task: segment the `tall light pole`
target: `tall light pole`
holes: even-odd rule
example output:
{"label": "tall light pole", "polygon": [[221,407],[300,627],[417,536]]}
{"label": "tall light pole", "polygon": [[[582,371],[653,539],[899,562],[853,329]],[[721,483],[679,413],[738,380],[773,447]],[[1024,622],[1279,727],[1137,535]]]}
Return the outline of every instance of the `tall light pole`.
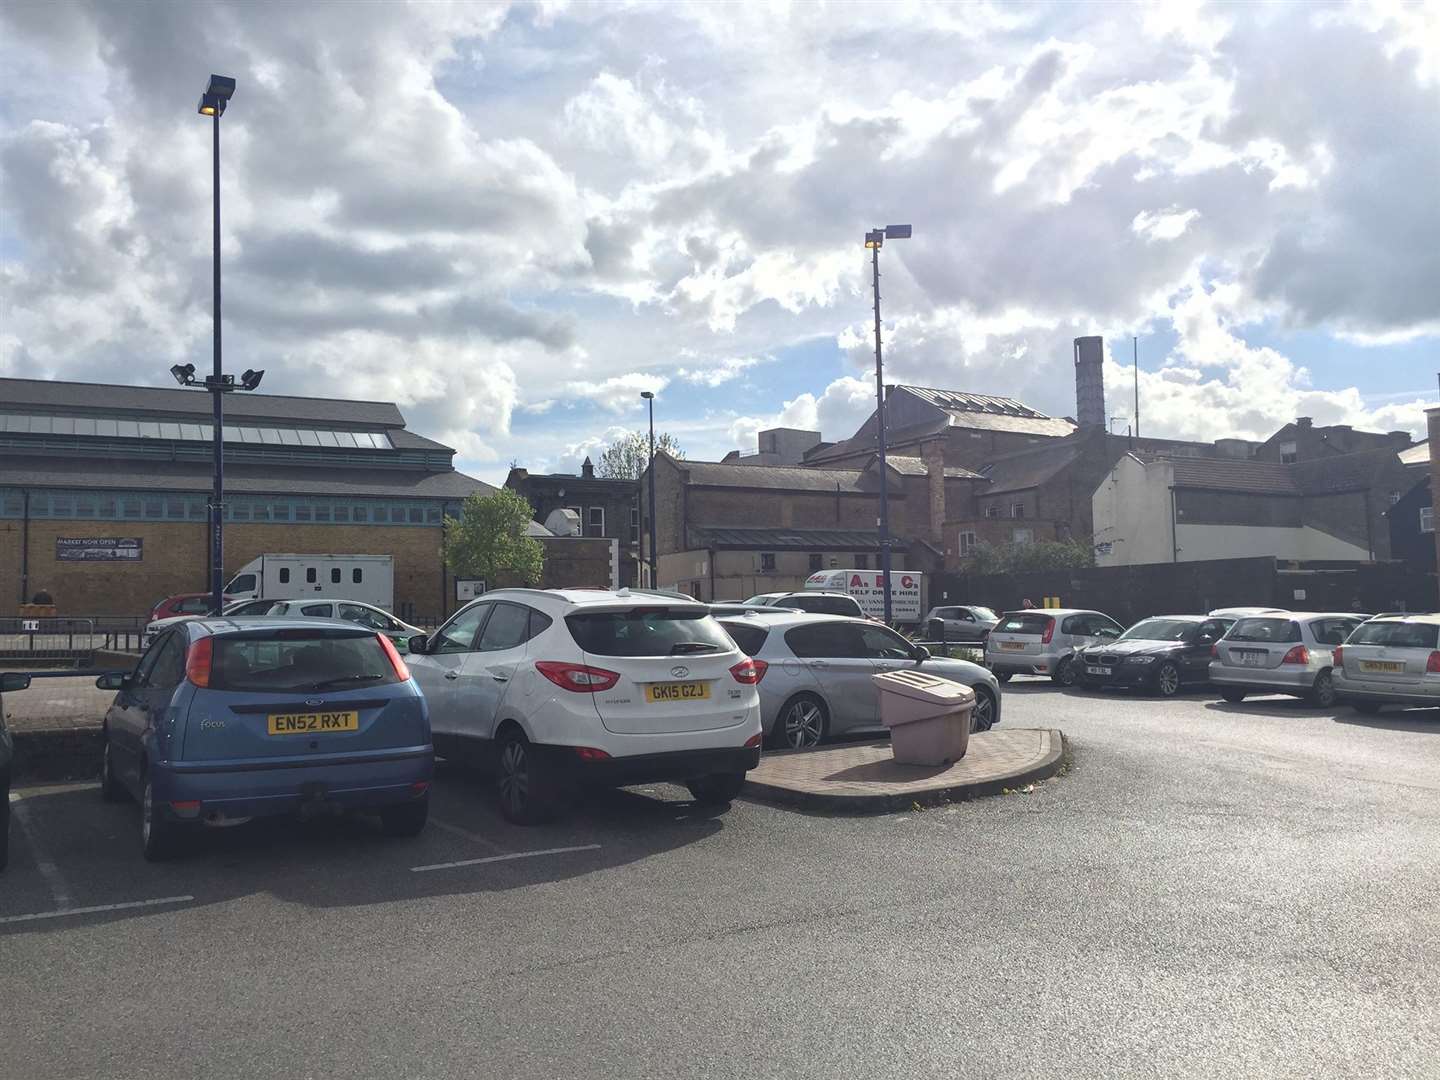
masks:
{"label": "tall light pole", "polygon": [[212,74],[198,106],[198,113],[212,118],[212,179],[213,201],[212,239],[213,307],[213,374],[201,380],[195,379],[195,365],[189,364],[172,366],[170,372],[177,382],[186,387],[201,386],[213,396],[213,477],[209,513],[210,536],[209,553],[209,584],[212,606],[217,613],[223,604],[223,394],[240,389],[250,391],[258,387],[264,372],[252,370],[244,372],[237,387],[234,376],[225,376],[222,371],[220,229],[220,120],[235,89],[236,79]]}
{"label": "tall light pole", "polygon": [[871,250],[873,279],[877,416],[877,433],[880,468],[879,512],[878,523],[882,578],[884,620],[888,625],[892,619],[892,602],[890,585],[891,569],[891,544],[888,516],[888,491],[885,400],[883,373],[878,255],[885,239],[911,238],[911,225],[902,225],[892,225],[868,231],[865,237],[865,247]]}
{"label": "tall light pole", "polygon": [[649,476],[648,495],[648,521],[650,584],[652,588],[658,587],[656,563],[656,522],[655,518],[656,508],[654,464],[655,459],[654,412],[654,392],[644,391],[640,396],[647,401],[649,410],[649,455],[648,472]]}

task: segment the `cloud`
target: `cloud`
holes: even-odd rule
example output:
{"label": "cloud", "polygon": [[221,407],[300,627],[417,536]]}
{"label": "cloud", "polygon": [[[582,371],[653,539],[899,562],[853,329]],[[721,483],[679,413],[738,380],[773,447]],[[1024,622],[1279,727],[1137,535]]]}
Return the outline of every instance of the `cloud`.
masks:
{"label": "cloud", "polygon": [[658,395],[669,383],[668,378],[639,372],[631,372],[597,382],[578,380],[568,383],[566,390],[573,397],[586,399],[611,412],[633,411],[642,404],[641,393],[646,390]]}
{"label": "cloud", "polygon": [[762,361],[757,357],[727,357],[701,368],[680,368],[676,370],[676,377],[690,383],[713,388],[735,379]]}
{"label": "cloud", "polygon": [[1151,242],[1177,239],[1185,233],[1192,221],[1200,216],[1199,210],[1181,210],[1173,208],[1166,211],[1153,212],[1143,211],[1137,213],[1131,224],[1132,231],[1144,237]]}

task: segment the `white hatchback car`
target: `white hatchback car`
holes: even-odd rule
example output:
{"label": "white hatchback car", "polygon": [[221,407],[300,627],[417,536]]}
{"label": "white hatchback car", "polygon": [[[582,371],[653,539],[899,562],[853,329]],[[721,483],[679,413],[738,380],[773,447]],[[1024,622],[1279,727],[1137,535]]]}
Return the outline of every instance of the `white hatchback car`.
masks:
{"label": "white hatchback car", "polygon": [[1335,652],[1333,677],[1336,695],[1363,713],[1376,713],[1384,704],[1397,704],[1415,707],[1440,707],[1440,614],[1377,617],[1361,624]]}
{"label": "white hatchback car", "polygon": [[762,738],[757,665],[743,654],[701,603],[630,591],[505,589],[490,592],[461,609],[433,635],[412,638],[407,664],[428,701],[436,754],[495,766],[502,812],[511,822],[532,823],[552,817],[565,794],[578,787],[672,781],[686,784],[697,801],[723,804],[739,793],[748,771],[758,765]]}

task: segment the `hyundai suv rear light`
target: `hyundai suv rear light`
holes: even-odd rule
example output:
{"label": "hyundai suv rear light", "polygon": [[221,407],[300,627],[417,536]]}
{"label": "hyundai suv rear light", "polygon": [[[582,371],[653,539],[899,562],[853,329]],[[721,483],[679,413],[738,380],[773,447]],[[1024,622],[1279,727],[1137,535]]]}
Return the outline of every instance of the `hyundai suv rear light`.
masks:
{"label": "hyundai suv rear light", "polygon": [[768,663],[765,661],[747,657],[728,669],[738,683],[749,685],[755,685],[761,682],[768,668]]}
{"label": "hyundai suv rear light", "polygon": [[385,653],[399,682],[408,681],[411,677],[407,666],[392,642],[385,634],[376,633],[376,637],[382,649]]}
{"label": "hyundai suv rear light", "polygon": [[535,668],[551,682],[565,690],[581,693],[591,693],[612,689],[619,680],[619,673],[607,670],[573,663],[550,661],[536,661]]}
{"label": "hyundai suv rear light", "polygon": [[190,644],[186,654],[185,663],[186,679],[194,686],[204,688],[209,686],[211,673],[214,643],[213,638],[205,636]]}
{"label": "hyundai suv rear light", "polygon": [[1052,617],[1048,619],[1046,627],[1042,635],[1041,640],[1042,644],[1049,644],[1052,639],[1056,624],[1056,620]]}
{"label": "hyundai suv rear light", "polygon": [[1310,659],[1310,655],[1307,648],[1303,644],[1294,646],[1291,650],[1288,651],[1282,660],[1282,664],[1291,664],[1304,665],[1309,663]]}

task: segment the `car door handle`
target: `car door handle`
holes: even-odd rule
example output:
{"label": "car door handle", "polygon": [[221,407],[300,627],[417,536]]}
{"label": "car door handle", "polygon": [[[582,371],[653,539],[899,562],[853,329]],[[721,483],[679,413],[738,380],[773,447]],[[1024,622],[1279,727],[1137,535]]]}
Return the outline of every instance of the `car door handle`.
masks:
{"label": "car door handle", "polygon": [[505,682],[509,681],[509,675],[502,673],[492,672],[491,676],[494,681],[501,682]]}
{"label": "car door handle", "polygon": [[446,671],[443,677],[448,680],[454,680],[459,678],[458,671],[452,669]]}

